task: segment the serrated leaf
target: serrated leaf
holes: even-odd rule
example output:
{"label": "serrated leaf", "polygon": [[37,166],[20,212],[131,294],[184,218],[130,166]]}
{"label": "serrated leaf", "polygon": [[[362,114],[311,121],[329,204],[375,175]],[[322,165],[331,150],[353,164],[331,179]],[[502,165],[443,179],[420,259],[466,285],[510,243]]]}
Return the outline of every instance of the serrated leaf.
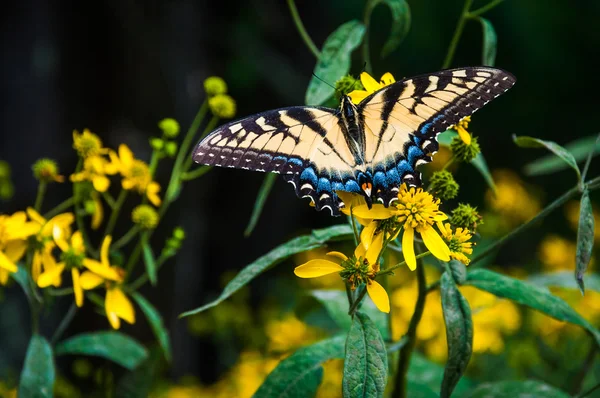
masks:
{"label": "serrated leaf", "polygon": [[482,26],[483,41],[482,52],[482,65],[489,66],[494,66],[495,62],[496,55],[497,49],[497,36],[494,28],[490,21],[481,17],[477,17]]}
{"label": "serrated leaf", "polygon": [[[552,287],[550,286],[572,289],[577,289],[579,288],[575,280],[571,271],[556,271],[558,272],[536,274],[529,276],[526,280],[531,284],[542,287]],[[594,273],[586,275],[586,288],[600,293],[600,275]]]}
{"label": "serrated leaf", "polygon": [[[524,168],[524,173],[531,176],[538,175],[548,174],[563,170],[568,166],[563,160],[552,155],[547,155],[528,163]],[[586,159],[592,149],[594,155],[600,153],[600,141],[597,141],[597,135],[577,139],[563,146],[564,148],[571,153],[576,161],[580,162]]]}
{"label": "serrated leaf", "polygon": [[386,386],[388,369],[386,348],[379,330],[367,315],[357,311],[347,337],[345,348],[345,358],[342,385],[344,397],[382,397]]}
{"label": "serrated leaf", "polygon": [[327,241],[345,236],[351,238],[353,234],[351,227],[347,225],[339,225],[313,231],[311,235],[306,235],[295,238],[277,247],[244,268],[228,283],[223,291],[217,299],[205,305],[190,311],[180,314],[180,318],[188,316],[204,311],[217,305],[229,297],[248,283],[257,276],[272,266],[296,254],[323,246]]}
{"label": "serrated leaf", "polygon": [[514,142],[519,146],[525,148],[545,148],[550,151],[561,159],[569,166],[575,170],[579,179],[581,178],[581,174],[579,168],[575,159],[571,153],[557,143],[551,141],[547,141],[527,136],[513,136]]}
{"label": "serrated leaf", "polygon": [[23,397],[39,398],[52,397],[53,393],[55,378],[55,369],[52,348],[49,343],[44,337],[34,334],[29,343],[25,359],[23,370],[19,381],[18,396]]}
{"label": "serrated leaf", "polygon": [[[313,290],[309,293],[322,304],[334,322],[343,330],[350,330],[352,323],[352,319],[348,314],[349,307],[346,292],[338,290]],[[386,342],[389,337],[389,332],[387,322],[387,315],[379,310],[377,308],[370,298],[366,297],[361,304],[360,311],[365,314],[373,321]]]}
{"label": "serrated leaf", "polygon": [[244,232],[244,236],[250,236],[256,225],[259,219],[263,209],[266,201],[271,191],[278,174],[273,173],[267,173],[259,190],[253,209],[249,222]]}
{"label": "serrated leaf", "polygon": [[145,267],[150,281],[153,286],[156,286],[157,282],[157,268],[154,254],[150,245],[147,233],[143,233],[141,240],[142,250]]}
{"label": "serrated leaf", "polygon": [[587,330],[594,338],[599,346],[600,344],[600,332],[586,320],[582,317],[562,299],[553,295],[548,291],[517,279],[512,278],[484,269],[475,269],[468,273],[466,284],[471,285],[500,297],[506,298],[546,314],[556,319],[577,325]]}
{"label": "serrated leaf", "polygon": [[[413,352],[410,363],[407,377],[409,390],[412,382],[427,385],[432,391],[438,391],[443,379],[444,372],[444,368],[438,364],[431,361],[426,358],[421,354],[417,352]],[[470,389],[473,385],[472,381],[466,377],[462,377],[459,381],[454,390],[454,396],[458,397],[462,397],[466,391]],[[408,396],[413,397],[410,393]]]}
{"label": "serrated leaf", "polygon": [[579,221],[577,235],[576,266],[575,275],[575,279],[583,296],[585,289],[583,277],[586,271],[591,258],[593,249],[595,228],[594,223],[595,222],[588,190],[584,190],[580,202],[580,208]]}
{"label": "serrated leaf", "polygon": [[556,388],[541,382],[532,380],[526,381],[504,381],[481,384],[466,394],[465,398],[503,398],[507,397],[516,398],[545,397],[543,398],[567,398],[571,396]]}
{"label": "serrated leaf", "polygon": [[172,357],[171,352],[171,348],[168,331],[164,325],[161,315],[155,307],[138,292],[131,292],[130,294],[134,299],[142,310],[148,321],[155,335],[164,354],[166,360],[170,362]]}
{"label": "serrated leaf", "polygon": [[347,74],[350,68],[352,51],[356,49],[361,43],[365,32],[365,26],[359,21],[354,20],[345,23],[336,29],[326,40],[323,46],[320,59],[318,60],[314,70],[314,75],[311,79],[308,86],[305,99],[306,105],[320,105],[333,96],[335,90],[326,83],[333,84],[343,76]]}
{"label": "serrated leaf", "polygon": [[443,314],[446,327],[446,334],[448,349],[448,357],[441,386],[441,397],[450,397],[455,387],[462,376],[469,362],[472,353],[473,335],[473,327],[470,308],[468,303],[458,290],[454,281],[451,275],[446,272],[442,275],[440,288]]}
{"label": "serrated leaf", "polygon": [[122,333],[115,331],[102,331],[104,332],[85,333],[77,335],[63,341],[56,346],[56,355],[63,355],[67,354],[78,355],[85,355],[102,357],[112,361],[130,370],[134,369],[144,360],[148,357],[148,353],[145,347],[132,338]]}
{"label": "serrated leaf", "polygon": [[390,10],[392,18],[392,23],[390,35],[384,44],[381,53],[382,58],[386,57],[400,45],[410,30],[411,18],[410,8],[408,4],[405,0],[377,0],[366,3],[370,5],[370,10],[366,11],[370,14],[371,12],[377,5],[382,4],[386,5]]}
{"label": "serrated leaf", "polygon": [[253,396],[258,397],[272,398],[305,397],[314,396],[318,388],[322,378],[323,372],[322,364],[329,360],[344,357],[344,350],[345,336],[336,336],[319,342],[307,347],[301,348],[289,357],[280,362],[277,366],[267,377],[263,383]]}

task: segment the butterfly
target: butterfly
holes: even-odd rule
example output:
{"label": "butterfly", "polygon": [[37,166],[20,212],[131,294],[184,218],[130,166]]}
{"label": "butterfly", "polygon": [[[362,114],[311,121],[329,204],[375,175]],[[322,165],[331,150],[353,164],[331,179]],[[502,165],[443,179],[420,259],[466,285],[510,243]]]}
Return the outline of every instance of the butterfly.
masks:
{"label": "butterfly", "polygon": [[345,205],[335,191],[345,191],[362,195],[370,209],[373,203],[381,203],[387,207],[396,199],[401,183],[411,186],[421,186],[421,173],[416,170],[419,165],[430,162],[438,149],[437,135],[466,116],[470,115],[512,87],[516,81],[513,75],[500,69],[485,67],[467,67],[458,69],[444,70],[401,80],[384,87],[366,97],[358,104],[354,104],[348,96],[343,96],[338,109],[315,106],[297,106],[267,111],[220,126],[198,143],[192,155],[195,162],[208,165],[282,174],[285,180],[292,184],[298,197],[309,197],[317,210],[328,209],[332,215],[338,215]]}

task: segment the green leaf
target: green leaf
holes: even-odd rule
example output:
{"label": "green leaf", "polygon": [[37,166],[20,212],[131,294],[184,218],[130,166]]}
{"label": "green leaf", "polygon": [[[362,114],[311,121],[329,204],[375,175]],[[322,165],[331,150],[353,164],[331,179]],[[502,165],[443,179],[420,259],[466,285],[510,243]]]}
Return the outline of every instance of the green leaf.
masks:
{"label": "green leaf", "polygon": [[490,21],[481,17],[477,17],[482,26],[483,41],[482,56],[482,65],[489,66],[494,66],[495,62],[497,46],[497,36],[494,28]]}
{"label": "green leaf", "polygon": [[244,236],[246,237],[250,236],[258,221],[262,212],[265,203],[271,191],[278,174],[273,173],[267,173],[259,190],[249,222],[244,232]]}
{"label": "green leaf", "polygon": [[115,331],[105,331],[103,332],[85,333],[77,335],[63,341],[56,346],[56,355],[62,355],[66,354],[85,355],[103,357],[131,370],[135,368],[144,360],[148,357],[148,353],[146,349],[135,340],[125,334]]}
{"label": "green leaf", "polygon": [[[417,352],[413,352],[407,377],[409,392],[408,396],[412,397],[412,391],[410,393],[411,383],[416,383],[425,385],[434,391],[438,391],[443,379],[444,372],[444,368],[437,364],[427,359],[421,354]],[[473,385],[472,381],[466,377],[462,377],[454,389],[454,396],[458,397],[462,397],[466,391],[470,389]]]}
{"label": "green leaf", "polygon": [[338,225],[331,227],[313,231],[311,235],[306,235],[295,238],[277,247],[244,268],[228,283],[223,291],[217,299],[201,307],[180,314],[180,318],[199,313],[215,306],[222,302],[263,272],[272,266],[296,254],[323,246],[328,241],[337,238],[345,237],[352,238],[353,234],[351,227],[347,225]]}
{"label": "green leaf", "polygon": [[18,391],[18,396],[35,398],[52,397],[55,379],[55,370],[53,358],[52,348],[49,343],[44,337],[34,334],[30,340],[25,359],[23,370],[21,374]]}
{"label": "green leaf", "polygon": [[340,359],[344,357],[344,346],[345,336],[336,336],[300,349],[289,357],[280,362],[276,368],[269,374],[264,382],[253,396],[269,398],[305,397],[314,396],[318,388],[322,378],[323,372],[322,364],[327,361],[336,358]]}
{"label": "green leaf", "polygon": [[156,287],[157,281],[157,268],[154,253],[153,255],[152,249],[149,242],[148,235],[144,232],[141,237],[142,250],[144,262],[149,279],[152,285]]}
{"label": "green leaf", "polygon": [[467,275],[467,270],[465,264],[457,260],[452,260],[447,263],[452,276],[453,280],[460,285],[466,281]]}
{"label": "green leaf", "polygon": [[147,398],[150,394],[152,386],[156,383],[156,377],[160,369],[162,350],[156,349],[151,350],[148,358],[142,362],[133,370],[128,372],[120,378],[116,386],[114,396],[121,398]]}
{"label": "green leaf", "polygon": [[157,339],[164,354],[166,360],[170,362],[172,358],[171,349],[168,331],[165,327],[161,316],[157,309],[147,300],[142,295],[137,292],[131,292],[130,294],[134,299],[145,315]]}
{"label": "green leaf", "polygon": [[[558,272],[536,274],[532,275],[527,278],[528,282],[537,286],[546,287],[552,286],[573,289],[577,289],[579,288],[575,280],[571,271],[556,271]],[[586,275],[586,289],[600,292],[600,275],[594,273]]]}
{"label": "green leaf", "polygon": [[21,264],[18,264],[18,269],[16,273],[11,274],[12,278],[20,285],[24,292],[28,300],[31,304],[36,302],[37,294],[32,288],[32,285],[29,273]]}
{"label": "green leaf", "polygon": [[600,333],[586,320],[581,316],[563,300],[547,291],[531,284],[484,269],[476,269],[468,273],[466,284],[471,285],[500,297],[506,298],[544,313],[556,319],[577,325],[587,330],[594,338],[600,346]]}
{"label": "green leaf", "polygon": [[568,165],[575,170],[579,179],[581,178],[581,174],[579,168],[575,159],[571,153],[561,146],[556,143],[551,141],[547,141],[527,136],[513,136],[514,142],[519,146],[525,148],[546,148],[557,156],[561,159]]}
{"label": "green leaf", "polygon": [[595,231],[593,211],[587,188],[583,193],[580,202],[580,207],[579,222],[577,234],[576,266],[575,275],[575,279],[583,296],[585,288],[583,277],[586,271],[592,255],[594,240],[594,229]]}
{"label": "green leaf", "polygon": [[448,357],[441,386],[441,397],[450,397],[456,385],[462,376],[469,362],[472,353],[473,335],[473,327],[470,308],[468,303],[458,290],[451,275],[446,272],[442,275],[440,285],[443,314],[446,327],[446,333],[448,348]]}
{"label": "green leaf", "polygon": [[[343,330],[350,330],[352,323],[352,319],[348,314],[349,307],[346,292],[338,290],[314,290],[309,293],[323,305],[327,312],[336,324]],[[365,314],[373,321],[385,340],[389,339],[389,333],[386,314],[377,309],[377,308],[370,298],[366,297],[361,304],[360,311]]]}
{"label": "green leaf", "polygon": [[344,397],[382,397],[386,386],[388,369],[386,348],[379,330],[366,314],[357,311],[346,341],[346,351],[342,385]]}
{"label": "green leaf", "polygon": [[[524,172],[529,176],[548,174],[563,170],[568,166],[563,160],[552,155],[547,155],[527,164],[524,168]],[[585,160],[592,149],[595,155],[600,153],[600,141],[597,141],[597,135],[577,139],[563,146],[564,148],[573,155],[574,159],[578,162]]]}
{"label": "green leaf", "polygon": [[481,384],[467,394],[464,398],[506,398],[504,397],[519,398],[541,397],[550,398],[567,398],[571,396],[562,391],[544,383],[532,380],[526,381],[504,381]]}
{"label": "green leaf", "polygon": [[366,3],[371,6],[367,13],[370,14],[375,7],[380,4],[386,5],[390,10],[392,18],[392,25],[390,34],[387,40],[384,44],[381,53],[381,57],[385,58],[399,46],[410,30],[411,18],[410,8],[408,4],[405,0],[377,0]]}
{"label": "green leaf", "polygon": [[326,40],[323,46],[320,59],[318,60],[314,70],[314,74],[308,86],[305,99],[306,105],[321,105],[334,95],[334,89],[326,83],[333,84],[339,79],[348,73],[350,68],[352,51],[356,49],[362,42],[365,31],[365,26],[359,21],[354,20],[345,23],[336,29]]}
{"label": "green leaf", "polygon": [[411,398],[439,398],[439,395],[432,389],[428,385],[421,383],[412,381],[408,381],[407,386],[407,396]]}

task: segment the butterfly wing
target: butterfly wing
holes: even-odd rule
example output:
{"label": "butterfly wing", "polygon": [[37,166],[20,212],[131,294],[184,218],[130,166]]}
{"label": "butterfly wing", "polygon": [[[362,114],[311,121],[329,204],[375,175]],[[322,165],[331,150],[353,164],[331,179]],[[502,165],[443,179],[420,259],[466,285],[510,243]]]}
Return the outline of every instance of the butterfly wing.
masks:
{"label": "butterfly wing", "polygon": [[281,173],[294,187],[298,197],[309,197],[318,210],[328,208],[332,214],[339,214],[339,202],[335,190],[357,190],[359,185],[354,182],[354,159],[346,144],[339,122],[338,112],[329,108],[315,107],[290,107],[265,112],[223,125],[199,142],[193,153],[193,160],[201,164],[259,171]]}
{"label": "butterfly wing", "polygon": [[363,100],[357,107],[361,113],[365,136],[365,159],[373,176],[374,188],[374,200],[388,206],[396,197],[399,185],[404,182],[414,186],[420,185],[420,173],[415,169],[418,165],[430,162],[438,147],[436,136],[466,116],[470,115],[512,87],[516,80],[512,74],[499,69],[484,67],[473,67],[440,71],[403,80],[384,87]]}

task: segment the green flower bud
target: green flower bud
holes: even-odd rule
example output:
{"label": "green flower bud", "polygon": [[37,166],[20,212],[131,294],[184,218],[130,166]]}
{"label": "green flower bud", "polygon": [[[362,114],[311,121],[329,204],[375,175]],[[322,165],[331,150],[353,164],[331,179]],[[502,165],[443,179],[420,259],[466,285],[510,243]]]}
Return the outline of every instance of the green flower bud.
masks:
{"label": "green flower bud", "polygon": [[150,142],[150,146],[155,150],[159,151],[162,150],[165,144],[165,141],[161,138],[155,137],[151,137],[149,141]]}
{"label": "green flower bud", "polygon": [[457,136],[458,137],[454,137],[451,143],[451,149],[455,158],[459,161],[467,163],[474,159],[480,152],[480,148],[478,142],[477,137],[472,137],[469,145],[465,144],[461,138]]}
{"label": "green flower bud", "polygon": [[181,241],[185,239],[185,233],[184,229],[180,227],[176,227],[173,232],[173,238],[177,239],[177,240]]}
{"label": "green flower bud", "polygon": [[90,199],[91,200],[88,200],[84,201],[84,209],[86,213],[86,214],[90,215],[95,213],[96,209],[96,205],[94,201]]}
{"label": "green flower bud", "polygon": [[340,101],[342,96],[347,95],[351,92],[355,90],[365,90],[360,80],[355,78],[351,75],[347,75],[339,79],[335,84],[335,95],[338,101]]}
{"label": "green flower bud", "polygon": [[14,186],[12,182],[8,180],[7,180],[0,182],[0,199],[5,200],[11,199],[14,194]]}
{"label": "green flower bud", "polygon": [[2,180],[10,178],[11,174],[11,168],[9,163],[5,161],[1,160],[0,161],[0,180]]}
{"label": "green flower bud", "polygon": [[177,153],[178,148],[178,144],[177,143],[173,141],[168,141],[170,142],[166,142],[164,150],[167,156],[172,157],[174,157]]}
{"label": "green flower bud", "polygon": [[459,190],[459,185],[456,181],[451,173],[446,170],[442,170],[434,172],[430,180],[429,192],[443,201],[455,198],[458,194]]}
{"label": "green flower bud", "polygon": [[39,181],[48,183],[51,182],[64,182],[64,177],[59,174],[58,166],[55,161],[47,158],[42,158],[35,162],[32,168],[34,176]]}
{"label": "green flower bud", "polygon": [[208,96],[212,96],[219,95],[227,93],[227,85],[223,79],[216,76],[212,76],[207,78],[204,82],[204,89]]}
{"label": "green flower bud", "polygon": [[228,95],[222,94],[218,94],[209,99],[209,106],[213,115],[217,116],[217,117],[226,119],[233,118],[236,112],[236,104],[232,97]]}
{"label": "green flower bud", "polygon": [[150,230],[155,228],[159,222],[159,218],[158,214],[154,208],[149,205],[143,204],[135,207],[132,212],[132,221],[143,229]]}
{"label": "green flower bud", "polygon": [[180,126],[178,122],[174,119],[170,118],[165,118],[159,122],[158,126],[162,130],[165,137],[168,138],[176,138],[180,131]]}
{"label": "green flower bud", "polygon": [[469,204],[459,203],[457,207],[451,212],[452,214],[450,219],[450,223],[457,228],[459,227],[467,229],[471,231],[475,231],[477,227],[483,224],[482,216],[478,213],[477,208],[470,205]]}

